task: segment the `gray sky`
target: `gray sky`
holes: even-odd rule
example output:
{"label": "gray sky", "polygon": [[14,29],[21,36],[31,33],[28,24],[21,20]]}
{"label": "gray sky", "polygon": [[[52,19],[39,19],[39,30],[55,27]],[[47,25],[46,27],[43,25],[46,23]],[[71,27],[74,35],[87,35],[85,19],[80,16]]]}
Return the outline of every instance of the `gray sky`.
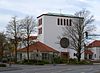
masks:
{"label": "gray sky", "polygon": [[5,28],[8,23],[11,19],[11,17],[16,16],[19,18],[22,18],[28,15],[34,16],[36,20],[36,17],[43,13],[49,13],[47,12],[56,13],[60,13],[60,9],[61,9],[61,13],[68,14],[73,14],[77,11],[84,9],[84,8],[92,12],[90,13],[93,14],[95,19],[95,22],[92,24],[95,24],[97,28],[96,31],[96,33],[100,34],[100,28],[99,30],[100,24],[99,26],[100,20],[100,0],[0,0],[0,31],[5,31]]}

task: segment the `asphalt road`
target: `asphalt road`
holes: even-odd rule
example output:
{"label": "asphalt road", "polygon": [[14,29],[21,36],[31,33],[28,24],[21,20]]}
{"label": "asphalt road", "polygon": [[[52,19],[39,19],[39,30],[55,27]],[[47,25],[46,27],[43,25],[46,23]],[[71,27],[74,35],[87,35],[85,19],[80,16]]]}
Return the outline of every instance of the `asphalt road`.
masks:
{"label": "asphalt road", "polygon": [[13,65],[12,67],[4,68],[6,69],[2,68],[4,69],[0,68],[0,73],[100,73],[100,65],[55,65],[57,66],[51,65],[37,66],[33,65],[35,66],[29,65]]}

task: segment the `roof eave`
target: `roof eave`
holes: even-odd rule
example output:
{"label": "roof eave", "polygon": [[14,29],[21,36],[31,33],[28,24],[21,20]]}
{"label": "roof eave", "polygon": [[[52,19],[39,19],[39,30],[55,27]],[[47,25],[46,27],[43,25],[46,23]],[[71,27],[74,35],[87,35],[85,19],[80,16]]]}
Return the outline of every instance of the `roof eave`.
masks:
{"label": "roof eave", "polygon": [[76,18],[85,19],[83,17],[71,16],[72,15],[68,16],[63,14],[56,15],[50,14],[42,14],[36,18],[39,18],[45,15],[46,16],[54,16],[65,17]]}

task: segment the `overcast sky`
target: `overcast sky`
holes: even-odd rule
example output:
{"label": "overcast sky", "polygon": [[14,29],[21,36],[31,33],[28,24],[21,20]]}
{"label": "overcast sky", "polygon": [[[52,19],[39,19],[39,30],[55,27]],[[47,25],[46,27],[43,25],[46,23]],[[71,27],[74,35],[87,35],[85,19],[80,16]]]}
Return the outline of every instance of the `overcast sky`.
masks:
{"label": "overcast sky", "polygon": [[9,21],[10,21],[11,17],[16,16],[20,18],[22,18],[28,15],[32,16],[36,17],[35,18],[43,13],[49,13],[47,12],[54,13],[60,13],[61,10],[61,13],[66,14],[73,14],[77,11],[84,9],[84,8],[92,12],[90,13],[93,14],[95,19],[95,22],[92,24],[95,24],[97,28],[96,31],[96,33],[100,34],[100,28],[99,30],[100,24],[99,26],[100,20],[100,0],[0,0],[0,31],[5,31],[5,28]]}

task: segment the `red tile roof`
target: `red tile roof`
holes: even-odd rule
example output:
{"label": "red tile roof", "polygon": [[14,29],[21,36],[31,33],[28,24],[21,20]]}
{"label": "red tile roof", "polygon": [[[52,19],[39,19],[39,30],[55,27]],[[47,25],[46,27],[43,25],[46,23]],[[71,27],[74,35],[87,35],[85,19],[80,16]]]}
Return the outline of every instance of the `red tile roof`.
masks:
{"label": "red tile roof", "polygon": [[87,46],[87,48],[96,47],[100,47],[100,40],[96,40],[94,41]]}
{"label": "red tile roof", "polygon": [[[50,47],[38,41],[37,43],[36,41],[36,43],[29,46],[29,52],[37,51],[44,52],[59,52]],[[27,47],[20,49],[17,51],[22,52],[26,52],[27,51]]]}
{"label": "red tile roof", "polygon": [[85,54],[89,54],[92,55],[94,53],[90,50],[85,50],[84,52]]}

